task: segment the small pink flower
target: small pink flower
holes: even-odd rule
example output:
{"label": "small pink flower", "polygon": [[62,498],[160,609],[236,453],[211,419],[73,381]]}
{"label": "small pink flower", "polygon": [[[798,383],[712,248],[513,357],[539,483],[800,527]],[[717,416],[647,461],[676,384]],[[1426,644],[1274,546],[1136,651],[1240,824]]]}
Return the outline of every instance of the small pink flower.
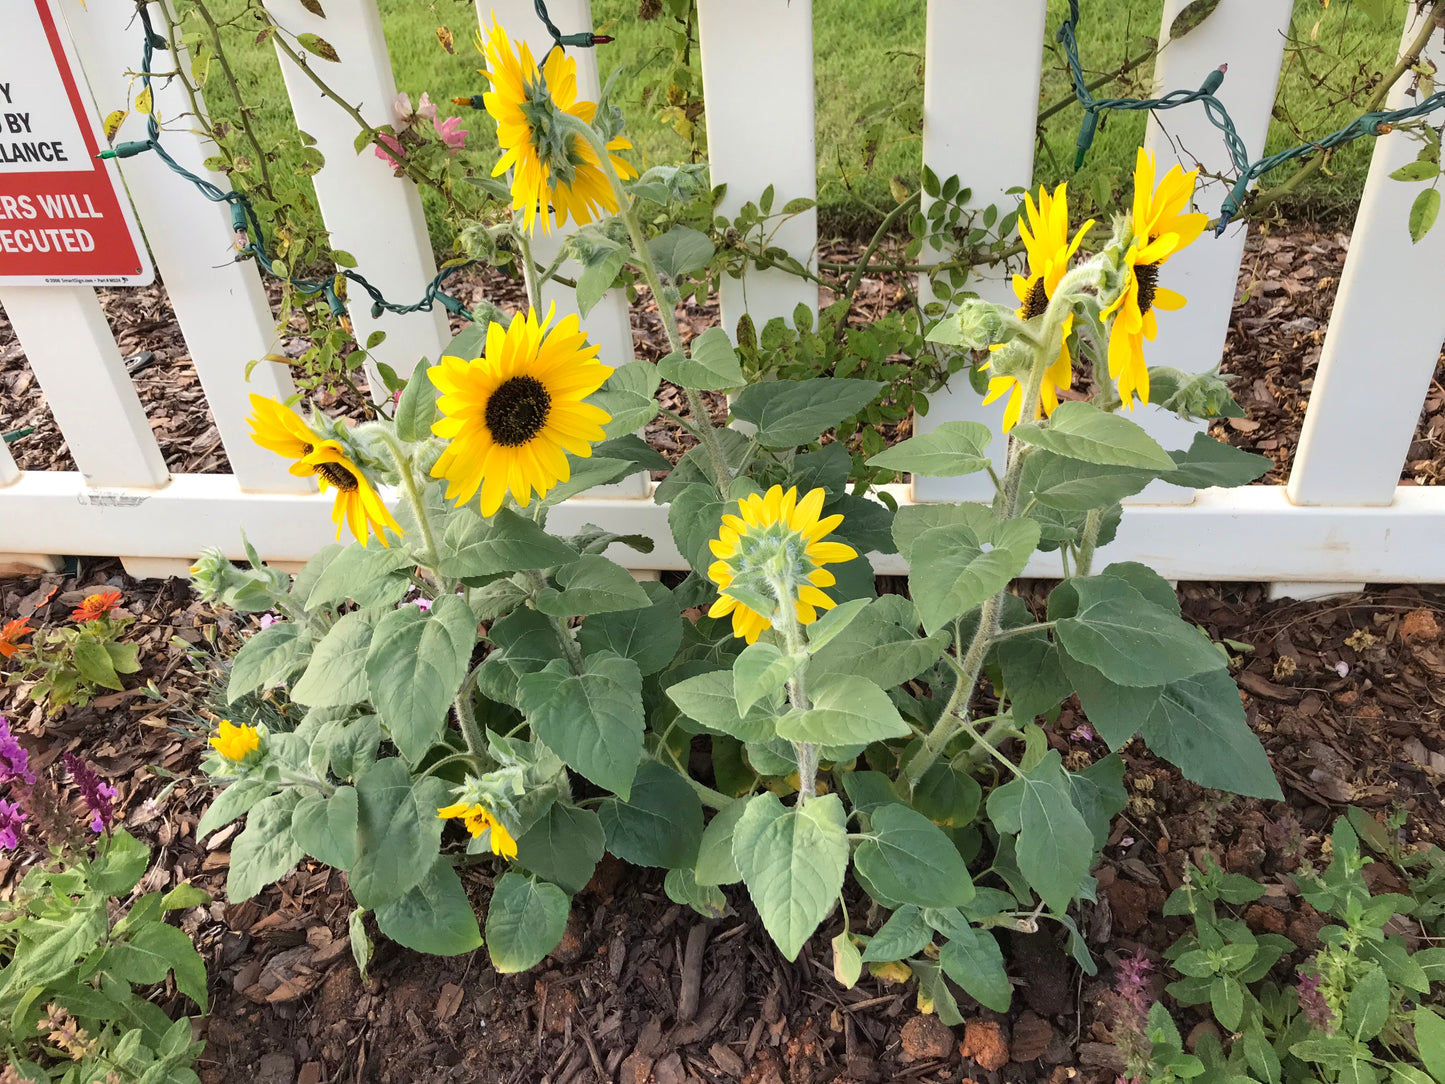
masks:
{"label": "small pink flower", "polygon": [[270,613],[266,613],[261,615],[258,620],[261,630],[269,628],[279,620],[275,614]]}
{"label": "small pink flower", "polygon": [[440,121],[436,126],[438,134],[446,145],[454,152],[460,150],[464,145],[469,130],[460,129],[461,119],[457,117],[449,117]]}
{"label": "small pink flower", "polygon": [[1094,732],[1088,724],[1080,724],[1071,734],[1071,738],[1076,741],[1086,742],[1094,740],[1095,736]]}
{"label": "small pink flower", "polygon": [[400,141],[394,136],[384,132],[378,134],[378,138],[385,146],[375,146],[374,153],[377,157],[389,163],[398,177],[404,171],[400,159],[404,154]]}
{"label": "small pink flower", "polygon": [[411,601],[423,612],[427,612],[433,607],[433,601],[424,597],[419,597]]}
{"label": "small pink flower", "polygon": [[438,111],[436,105],[431,102],[427,92],[422,92],[416,114],[435,123],[437,118]]}
{"label": "small pink flower", "polygon": [[406,92],[399,92],[392,102],[392,110],[395,121],[395,125],[398,131],[403,130],[409,126],[414,113],[409,96]]}

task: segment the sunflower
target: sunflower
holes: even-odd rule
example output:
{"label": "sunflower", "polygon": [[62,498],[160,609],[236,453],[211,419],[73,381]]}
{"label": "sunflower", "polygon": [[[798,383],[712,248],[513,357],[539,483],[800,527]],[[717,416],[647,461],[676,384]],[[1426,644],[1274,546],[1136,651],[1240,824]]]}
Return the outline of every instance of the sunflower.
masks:
{"label": "sunflower", "polygon": [[600,347],[588,344],[576,315],[568,315],[552,327],[555,305],[539,325],[535,311],[516,315],[505,330],[495,322],[488,327],[483,357],[468,361],[446,356],[426,372],[441,393],[437,405],[442,416],[431,426],[434,435],[450,442],[432,469],[432,476],[448,480],[447,499],[465,503],[481,488],[480,511],[484,517],[496,513],[508,489],[519,505],[527,507],[534,492],[542,499],[552,487],[571,478],[566,452],[585,458],[591,456],[591,444],[606,438],[602,426],[611,419],[607,412],[582,400],[596,391],[614,370],[596,360]]}
{"label": "sunflower", "polygon": [[[568,127],[561,113],[590,124],[596,113],[596,103],[577,100],[576,61],[559,48],[550,49],[540,70],[527,44],[518,42],[516,51],[493,15],[493,23],[485,41],[478,32],[477,45],[486,57],[487,68],[482,71],[494,88],[482,95],[486,111],[496,120],[502,156],[491,173],[494,177],[513,169],[511,188],[513,207],[524,212],[526,230],[531,232],[539,215],[544,233],[551,230],[549,203],[555,211],[559,226],[571,217],[579,225],[599,217],[599,212],[617,213],[618,202],[592,143]],[[622,158],[609,153],[611,165],[621,179],[637,177],[637,171]],[[631,149],[631,142],[619,135],[606,144],[608,151]]]}
{"label": "sunflower", "polygon": [[[1031,193],[1026,193],[1026,222],[1020,222],[1019,232],[1028,256],[1029,276],[1013,275],[1013,287],[1021,306],[1015,311],[1021,320],[1030,320],[1042,315],[1093,221],[1086,221],[1070,241],[1066,184],[1061,183],[1052,195],[1041,185],[1036,207]],[[1040,391],[1041,402],[1033,404],[1033,418],[1052,413],[1059,403],[1057,390],[1072,387],[1072,361],[1067,343],[1073,317],[1069,314],[1063,324],[1064,340],[1058,356],[1046,369]],[[1015,375],[1000,375],[990,379],[985,405],[1009,393],[1001,429],[1006,433],[1022,418],[1024,385]]]}
{"label": "sunflower", "polygon": [[88,595],[72,613],[71,618],[78,623],[85,623],[97,620],[120,606],[121,594],[117,589]]}
{"label": "sunflower", "polygon": [[1183,296],[1158,284],[1159,269],[1174,254],[1199,238],[1209,218],[1203,213],[1184,213],[1190,204],[1198,170],[1186,173],[1176,163],[1154,188],[1156,165],[1152,152],[1137,149],[1132,216],[1133,239],[1124,256],[1124,281],[1120,294],[1102,315],[1113,317],[1108,356],[1110,378],[1117,380],[1118,392],[1125,406],[1132,410],[1135,393],[1142,403],[1149,403],[1149,376],[1143,350],[1143,339],[1154,340],[1157,334],[1156,309],[1177,310],[1187,302]]}
{"label": "sunflower", "polygon": [[338,440],[322,438],[297,414],[276,400],[252,394],[249,399],[255,413],[249,420],[255,442],[285,458],[296,460],[288,471],[299,477],[316,476],[323,493],[330,487],[336,491],[332,516],[339,537],[343,521],[347,524],[356,540],[366,547],[373,532],[384,548],[389,546],[383,529],[400,532],[400,528],[362,471],[348,455]]}
{"label": "sunflower", "polygon": [[257,727],[245,724],[237,725],[228,720],[221,720],[216,734],[210,738],[208,744],[227,760],[238,763],[243,761],[252,753],[260,749],[260,735]]}
{"label": "sunflower", "polygon": [[9,658],[16,654],[30,649],[30,645],[19,642],[22,638],[31,635],[35,630],[28,625],[28,619],[18,618],[6,623],[0,630],[0,658]]}
{"label": "sunflower", "polygon": [[477,839],[489,831],[488,844],[493,853],[509,860],[516,857],[518,849],[514,838],[496,817],[482,805],[460,802],[438,809],[438,817],[444,819],[462,819],[471,836]]}
{"label": "sunflower", "polygon": [[709,609],[709,617],[719,618],[732,614],[734,635],[752,644],[771,624],[778,611],[764,615],[727,592],[738,580],[747,585],[749,596],[779,598],[774,582],[786,585],[797,620],[806,626],[817,619],[818,611],[833,608],[837,603],[820,589],[837,583],[833,574],[820,566],[853,560],[858,553],[846,544],[822,540],[844,520],[841,514],[819,519],[826,492],[817,487],[800,500],[795,486],[785,492],[776,484],[765,495],[753,494],[738,501],[740,515],[724,514],[718,537],[709,543],[716,560],[708,569],[708,575],[720,589],[720,598]]}

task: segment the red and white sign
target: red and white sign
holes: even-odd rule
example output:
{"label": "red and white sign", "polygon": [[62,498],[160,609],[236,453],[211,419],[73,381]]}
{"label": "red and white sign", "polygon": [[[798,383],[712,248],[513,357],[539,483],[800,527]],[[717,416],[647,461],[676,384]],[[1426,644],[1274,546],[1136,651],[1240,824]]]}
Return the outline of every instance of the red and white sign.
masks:
{"label": "red and white sign", "polygon": [[153,269],[114,162],[95,158],[106,143],[79,68],[51,0],[0,0],[4,10],[0,40],[0,285],[145,285],[153,280]]}

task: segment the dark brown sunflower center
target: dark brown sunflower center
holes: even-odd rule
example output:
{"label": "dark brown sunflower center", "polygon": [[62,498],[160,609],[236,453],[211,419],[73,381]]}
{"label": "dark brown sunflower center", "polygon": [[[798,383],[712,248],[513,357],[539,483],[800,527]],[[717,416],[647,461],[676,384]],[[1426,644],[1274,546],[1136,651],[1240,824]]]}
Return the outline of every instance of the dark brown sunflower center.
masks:
{"label": "dark brown sunflower center", "polygon": [[[336,489],[348,492],[358,489],[358,479],[348,468],[339,463],[325,462],[314,466],[315,471]],[[305,444],[303,455],[309,455],[314,449],[313,445]]]}
{"label": "dark brown sunflower center", "polygon": [[1135,273],[1138,285],[1138,305],[1141,315],[1149,312],[1154,302],[1158,283],[1159,264],[1138,264],[1135,269]]}
{"label": "dark brown sunflower center", "polygon": [[1027,320],[1040,316],[1047,310],[1049,300],[1042,277],[1035,280],[1023,305],[1023,318]]}
{"label": "dark brown sunflower center", "polygon": [[497,388],[489,398],[485,411],[485,422],[494,440],[505,447],[518,447],[533,439],[545,426],[551,408],[551,396],[544,384],[534,377],[524,375],[510,378]]}

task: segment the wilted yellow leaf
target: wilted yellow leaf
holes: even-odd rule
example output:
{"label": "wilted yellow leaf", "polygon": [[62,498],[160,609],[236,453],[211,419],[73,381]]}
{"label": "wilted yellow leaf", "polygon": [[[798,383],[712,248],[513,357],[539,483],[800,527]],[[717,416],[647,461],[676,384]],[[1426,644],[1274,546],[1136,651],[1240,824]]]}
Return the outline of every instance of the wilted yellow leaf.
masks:
{"label": "wilted yellow leaf", "polygon": [[108,142],[113,141],[118,130],[128,115],[128,110],[115,110],[106,116],[103,123],[104,136]]}
{"label": "wilted yellow leaf", "polygon": [[145,87],[135,99],[134,106],[136,111],[143,114],[150,114],[152,111],[152,95],[150,87]]}

